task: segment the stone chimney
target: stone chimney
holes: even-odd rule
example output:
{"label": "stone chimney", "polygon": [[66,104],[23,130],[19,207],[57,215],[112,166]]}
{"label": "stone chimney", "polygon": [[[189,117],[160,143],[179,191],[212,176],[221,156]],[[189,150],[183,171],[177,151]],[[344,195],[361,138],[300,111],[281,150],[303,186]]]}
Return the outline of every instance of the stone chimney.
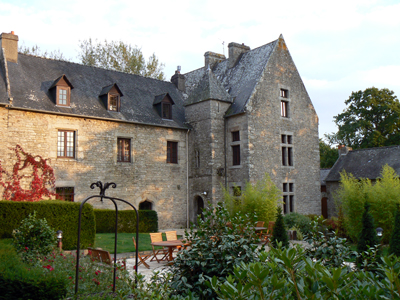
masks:
{"label": "stone chimney", "polygon": [[352,148],[351,147],[347,147],[344,145],[340,145],[338,146],[339,158],[342,155],[347,155],[348,152],[352,151]]}
{"label": "stone chimney", "polygon": [[175,74],[171,77],[171,81],[177,88],[179,90],[183,92],[185,92],[185,76],[181,74],[180,73],[181,68],[182,67],[178,66],[176,72],[175,70]]}
{"label": "stone chimney", "polygon": [[229,52],[229,68],[230,68],[234,67],[241,55],[242,54],[250,50],[250,47],[247,46],[243,44],[233,43],[233,42],[228,44]]}
{"label": "stone chimney", "polygon": [[3,48],[5,51],[5,56],[7,61],[17,63],[18,61],[18,36],[14,34],[14,31],[11,31],[11,33],[2,33],[0,36],[0,48]]}
{"label": "stone chimney", "polygon": [[205,58],[205,67],[208,68],[213,69],[214,66],[218,63],[226,59],[225,55],[220,54],[209,51],[204,54]]}

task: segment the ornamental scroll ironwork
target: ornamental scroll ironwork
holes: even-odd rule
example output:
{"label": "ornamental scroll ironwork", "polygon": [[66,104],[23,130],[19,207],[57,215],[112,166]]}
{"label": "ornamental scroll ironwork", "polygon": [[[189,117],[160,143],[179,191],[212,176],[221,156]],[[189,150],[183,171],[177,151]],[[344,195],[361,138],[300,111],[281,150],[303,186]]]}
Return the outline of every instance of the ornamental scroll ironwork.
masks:
{"label": "ornamental scroll ironwork", "polygon": [[136,239],[137,243],[135,259],[135,272],[137,272],[138,264],[138,256],[139,234],[139,217],[138,210],[129,202],[125,200],[119,198],[113,197],[109,197],[105,195],[105,191],[110,187],[115,188],[117,187],[116,183],[108,183],[108,182],[104,184],[100,181],[95,182],[90,185],[91,190],[97,187],[101,190],[100,191],[99,195],[95,195],[88,197],[81,202],[79,213],[78,230],[77,253],[76,273],[75,286],[75,294],[79,293],[78,292],[79,280],[79,272],[80,250],[80,244],[81,222],[81,218],[83,206],[86,202],[92,199],[96,198],[100,198],[101,201],[109,199],[108,200],[112,201],[115,207],[116,214],[115,221],[115,232],[114,255],[113,280],[113,292],[115,292],[116,284],[116,259],[117,247],[118,225],[118,206],[116,201],[120,201],[132,207],[136,213]]}

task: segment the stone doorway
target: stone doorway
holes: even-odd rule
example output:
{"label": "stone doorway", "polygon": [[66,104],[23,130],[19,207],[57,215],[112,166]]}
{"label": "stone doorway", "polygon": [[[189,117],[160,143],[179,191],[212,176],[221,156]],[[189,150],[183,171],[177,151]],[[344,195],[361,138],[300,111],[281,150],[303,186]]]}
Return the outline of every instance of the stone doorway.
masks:
{"label": "stone doorway", "polygon": [[201,196],[196,196],[195,200],[195,204],[196,210],[195,209],[196,215],[196,222],[197,220],[197,216],[200,215],[202,220],[204,220],[204,216],[203,212],[204,206],[204,202]]}

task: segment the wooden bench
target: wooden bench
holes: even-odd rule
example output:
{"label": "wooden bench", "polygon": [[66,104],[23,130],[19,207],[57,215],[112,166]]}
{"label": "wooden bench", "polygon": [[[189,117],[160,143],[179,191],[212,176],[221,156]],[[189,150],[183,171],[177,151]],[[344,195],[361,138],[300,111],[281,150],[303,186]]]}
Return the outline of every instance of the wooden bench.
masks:
{"label": "wooden bench", "polygon": [[105,250],[98,249],[88,248],[90,257],[94,260],[110,265],[113,265],[113,261],[109,252]]}

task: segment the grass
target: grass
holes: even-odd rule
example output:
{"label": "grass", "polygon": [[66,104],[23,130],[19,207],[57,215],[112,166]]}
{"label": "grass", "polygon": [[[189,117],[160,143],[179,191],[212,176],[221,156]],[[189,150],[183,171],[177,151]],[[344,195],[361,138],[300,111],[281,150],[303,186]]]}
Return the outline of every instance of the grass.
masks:
{"label": "grass", "polygon": [[[114,253],[114,239],[115,233],[97,233],[95,239],[95,248],[101,248],[110,252],[110,253]],[[136,234],[128,233],[119,233],[117,240],[117,253],[134,252],[135,250],[132,239],[132,236],[135,236],[136,239]],[[139,233],[139,251],[152,251],[151,242],[149,233]],[[163,239],[166,240],[165,234],[163,234]]]}

